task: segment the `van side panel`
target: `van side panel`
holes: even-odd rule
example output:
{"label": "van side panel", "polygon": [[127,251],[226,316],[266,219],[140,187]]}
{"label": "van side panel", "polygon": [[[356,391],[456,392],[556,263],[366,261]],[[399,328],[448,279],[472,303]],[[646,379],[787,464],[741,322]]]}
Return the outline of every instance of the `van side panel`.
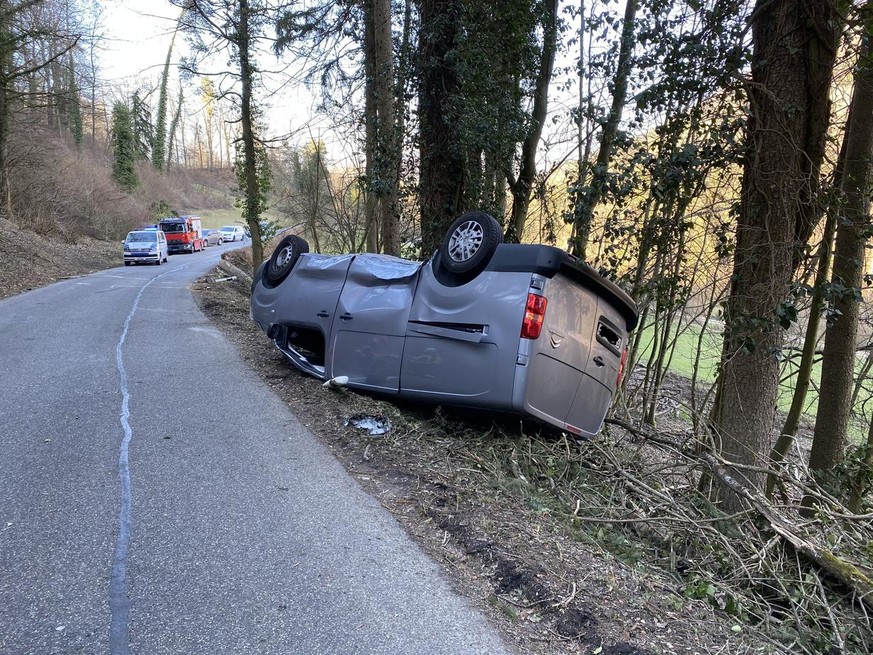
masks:
{"label": "van side panel", "polygon": [[397,393],[399,389],[401,362],[408,319],[416,286],[420,264],[365,254],[356,256],[348,270],[345,283],[337,304],[328,347],[331,352],[329,357],[330,377],[348,376],[350,387]]}
{"label": "van side panel", "polygon": [[255,285],[252,296],[252,315],[258,318],[258,323],[265,332],[273,324],[303,327],[320,331],[326,341],[329,335],[340,293],[353,257],[349,255],[329,256],[306,253],[301,256],[295,266],[293,274],[282,283],[273,288],[260,284]]}
{"label": "van side panel", "polygon": [[464,405],[466,399],[475,399],[475,406],[505,410],[512,409],[512,394],[520,332],[531,275],[526,272],[509,273],[484,271],[467,283],[456,287],[444,286],[435,278],[432,266],[423,266],[409,319],[401,371],[401,387],[405,396]]}

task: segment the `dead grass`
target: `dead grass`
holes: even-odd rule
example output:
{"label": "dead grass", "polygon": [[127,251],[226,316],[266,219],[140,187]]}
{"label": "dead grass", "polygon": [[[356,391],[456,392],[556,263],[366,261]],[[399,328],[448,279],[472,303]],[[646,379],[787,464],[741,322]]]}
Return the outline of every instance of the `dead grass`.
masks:
{"label": "dead grass", "polygon": [[148,161],[140,161],[136,167],[139,183],[133,193],[125,193],[111,180],[111,155],[100,145],[83,144],[78,148],[41,124],[24,125],[16,122],[16,131],[12,133],[9,144],[11,213],[5,217],[21,227],[41,234],[76,241],[84,236],[96,239],[119,240],[132,228],[151,223],[172,211],[182,214],[233,206],[234,177],[231,171],[205,171],[173,170],[169,175],[156,172]]}
{"label": "dead grass", "polygon": [[120,242],[97,240],[87,237],[81,237],[76,241],[55,237],[44,236],[20,228],[6,219],[0,218],[0,298],[43,286],[64,278],[85,274],[122,264],[122,248]]}

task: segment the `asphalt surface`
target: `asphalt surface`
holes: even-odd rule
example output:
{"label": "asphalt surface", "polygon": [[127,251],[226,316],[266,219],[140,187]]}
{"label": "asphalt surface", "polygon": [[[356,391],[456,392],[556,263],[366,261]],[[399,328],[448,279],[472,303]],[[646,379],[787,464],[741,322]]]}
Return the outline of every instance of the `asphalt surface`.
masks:
{"label": "asphalt surface", "polygon": [[511,652],[479,613],[451,590],[440,569],[413,544],[389,514],[359,488],[324,447],[297,422],[290,409],[248,370],[231,346],[196,307],[187,285],[214,266],[224,246],[192,255],[175,255],[163,266],[122,267],[59,283],[0,301],[0,654],[288,654],[494,655]]}

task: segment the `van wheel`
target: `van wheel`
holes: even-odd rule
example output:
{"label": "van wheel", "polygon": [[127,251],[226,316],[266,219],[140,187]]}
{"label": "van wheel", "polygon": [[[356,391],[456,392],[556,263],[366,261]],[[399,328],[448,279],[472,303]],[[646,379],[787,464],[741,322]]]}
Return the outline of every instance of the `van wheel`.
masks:
{"label": "van wheel", "polygon": [[450,272],[458,274],[467,273],[484,267],[493,255],[497,247],[502,241],[502,231],[498,222],[490,215],[481,211],[472,211],[462,214],[452,225],[445,236],[441,249],[443,266]]}
{"label": "van wheel", "polygon": [[125,266],[129,266],[133,263],[129,261],[125,261],[124,264]]}
{"label": "van wheel", "polygon": [[265,278],[272,285],[276,285],[282,282],[288,275],[299,258],[301,254],[309,252],[308,243],[300,237],[295,235],[289,235],[282,239],[273,252],[268,262]]}

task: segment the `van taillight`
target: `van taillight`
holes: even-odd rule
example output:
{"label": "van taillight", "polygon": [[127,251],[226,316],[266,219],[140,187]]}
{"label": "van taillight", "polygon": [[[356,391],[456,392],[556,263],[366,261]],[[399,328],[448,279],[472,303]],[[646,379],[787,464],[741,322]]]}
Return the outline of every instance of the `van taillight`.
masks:
{"label": "van taillight", "polygon": [[623,373],[627,358],[628,352],[626,348],[622,352],[616,383],[617,388],[620,384],[622,379]]}
{"label": "van taillight", "polygon": [[526,308],[520,337],[522,338],[534,340],[538,338],[541,332],[547,305],[547,299],[543,296],[528,293]]}

